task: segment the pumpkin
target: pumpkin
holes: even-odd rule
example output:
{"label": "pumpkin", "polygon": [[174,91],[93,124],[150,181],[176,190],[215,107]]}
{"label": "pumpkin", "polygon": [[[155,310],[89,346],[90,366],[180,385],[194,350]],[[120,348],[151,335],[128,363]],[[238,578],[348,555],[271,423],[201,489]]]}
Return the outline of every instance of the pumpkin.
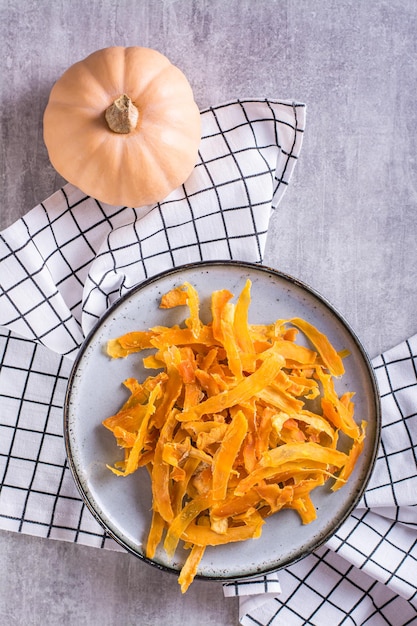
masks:
{"label": "pumpkin", "polygon": [[185,75],[162,54],[155,50],[142,47],[109,47],[97,51],[68,68],[52,87],[44,115],[44,138],[51,164],[63,178],[97,200],[113,205],[139,206],[157,203],[186,181],[196,164],[201,136],[200,112],[194,100],[192,89]]}

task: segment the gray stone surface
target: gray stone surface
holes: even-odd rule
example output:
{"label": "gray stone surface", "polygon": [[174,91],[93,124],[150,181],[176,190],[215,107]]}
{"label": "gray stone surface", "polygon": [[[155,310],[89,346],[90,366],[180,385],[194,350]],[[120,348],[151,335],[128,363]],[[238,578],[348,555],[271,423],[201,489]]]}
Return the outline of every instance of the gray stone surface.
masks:
{"label": "gray stone surface", "polygon": [[[200,108],[236,97],[263,96],[298,99],[308,105],[307,129],[302,154],[288,191],[272,221],[264,262],[311,284],[337,307],[357,332],[372,357],[417,331],[416,282],[417,269],[416,106],[417,81],[416,58],[417,3],[413,0],[297,0],[61,0],[0,0],[0,227],[5,227],[64,184],[49,164],[42,138],[42,116],[51,86],[66,67],[96,49],[110,45],[145,45],[162,51],[187,74]],[[174,576],[163,574],[127,555],[3,532],[0,536],[0,625],[153,625],[237,625],[237,601],[223,599],[219,584],[197,581],[183,598]]]}

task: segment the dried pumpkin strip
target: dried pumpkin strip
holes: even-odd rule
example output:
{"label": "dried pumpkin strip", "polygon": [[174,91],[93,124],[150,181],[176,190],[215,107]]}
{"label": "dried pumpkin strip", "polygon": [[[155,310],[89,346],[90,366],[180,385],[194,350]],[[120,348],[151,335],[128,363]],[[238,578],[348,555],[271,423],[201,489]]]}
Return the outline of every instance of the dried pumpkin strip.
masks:
{"label": "dried pumpkin strip", "polygon": [[324,416],[331,423],[353,439],[357,439],[360,435],[360,429],[353,417],[353,404],[350,400],[351,395],[347,396],[344,401],[339,398],[335,390],[333,380],[330,375],[318,370],[317,375],[323,387],[323,396],[321,400],[321,404]]}
{"label": "dried pumpkin strip", "polygon": [[191,446],[189,439],[186,439],[185,442],[176,443],[172,441],[166,442],[163,447],[162,460],[170,465],[174,467],[179,467],[180,463],[189,453]]}
{"label": "dried pumpkin strip", "polygon": [[215,501],[223,500],[226,496],[229,478],[238,453],[247,432],[248,423],[245,415],[243,411],[239,410],[234,416],[228,427],[219,447],[216,452],[213,459],[212,499]]}
{"label": "dried pumpkin strip", "polygon": [[139,465],[140,457],[144,450],[146,438],[148,430],[148,424],[155,411],[156,402],[161,393],[161,385],[159,384],[151,393],[147,406],[146,412],[139,427],[135,441],[133,446],[129,453],[129,454],[126,464],[124,475],[127,475],[135,472]]}
{"label": "dried pumpkin strip", "polygon": [[199,317],[199,298],[197,290],[189,282],[184,282],[183,284],[171,290],[162,296],[160,303],[160,308],[167,309],[179,306],[186,305],[188,306],[190,313],[190,317],[185,320],[186,325],[191,331],[194,338],[198,338],[202,325],[202,323]]}
{"label": "dried pumpkin strip", "polygon": [[152,369],[156,370],[160,369],[164,367],[164,362],[162,357],[161,356],[160,352],[156,352],[158,353],[148,355],[142,359],[142,364],[145,369]]}
{"label": "dried pumpkin strip", "polygon": [[260,464],[263,467],[278,467],[287,462],[298,462],[302,463],[310,461],[323,463],[340,468],[346,464],[348,456],[345,453],[336,449],[326,447],[313,442],[303,442],[283,445],[267,451],[263,455]]}
{"label": "dried pumpkin strip", "polygon": [[257,421],[255,445],[256,457],[259,460],[264,452],[269,448],[272,429],[272,419],[276,413],[275,407],[260,405],[258,401],[256,404]]}
{"label": "dried pumpkin strip", "polygon": [[164,541],[164,550],[169,558],[173,557],[179,541],[182,535],[186,530],[188,526],[199,514],[210,506],[210,499],[206,496],[200,496],[189,501],[175,517],[170,524]]}
{"label": "dried pumpkin strip", "polygon": [[290,413],[296,413],[302,410],[304,406],[304,401],[296,398],[291,394],[286,392],[285,389],[277,385],[268,384],[264,388],[259,390],[258,393],[259,398],[261,399],[269,405],[274,407],[278,410]]}
{"label": "dried pumpkin strip", "polygon": [[250,332],[250,326],[248,321],[249,309],[251,301],[251,281],[247,280],[244,287],[240,293],[235,307],[233,324],[235,337],[237,343],[240,349],[243,353],[252,354],[254,351],[253,343]]}
{"label": "dried pumpkin strip", "polygon": [[335,491],[339,489],[346,483],[350,476],[354,468],[359,457],[363,450],[364,445],[364,441],[366,430],[366,423],[364,420],[361,425],[361,433],[358,437],[353,443],[348,455],[348,460],[340,472],[337,478],[332,486],[332,491]]}
{"label": "dried pumpkin strip", "polygon": [[198,368],[195,373],[196,378],[200,384],[202,390],[207,393],[208,396],[214,396],[220,393],[220,391],[224,390],[224,386],[219,386],[218,378],[211,373]]}
{"label": "dried pumpkin strip", "polygon": [[261,481],[254,489],[260,498],[266,503],[269,508],[268,515],[270,515],[287,506],[294,499],[294,487],[291,485],[281,486],[275,483],[269,484]]}
{"label": "dried pumpkin strip", "polygon": [[152,518],[151,525],[149,530],[145,548],[145,556],[150,559],[154,558],[156,550],[162,539],[165,528],[165,521],[158,511],[154,510],[152,512]]}
{"label": "dried pumpkin strip", "polygon": [[116,414],[105,419],[102,423],[108,430],[113,431],[114,427],[119,426],[132,432],[136,432],[146,410],[146,406],[151,390],[160,383],[167,380],[167,375],[162,372],[156,376],[146,379],[142,384],[133,378],[128,378],[122,384],[129,390],[131,395]]}
{"label": "dried pumpkin strip", "polygon": [[[123,385],[131,392],[131,396],[125,403],[122,408],[123,409],[130,405],[133,402],[139,401],[143,402],[147,399],[148,395],[146,386],[144,383],[140,383],[136,378],[130,377],[123,381]],[[139,400],[139,396],[143,398],[142,400]],[[141,391],[143,395],[140,395]]]}
{"label": "dried pumpkin strip", "polygon": [[213,336],[222,346],[223,340],[223,333],[222,328],[221,321],[223,317],[223,310],[227,303],[233,298],[233,294],[229,291],[225,289],[221,290],[213,291],[211,298],[211,310],[212,320],[211,324],[213,332]]}
{"label": "dried pumpkin strip", "polygon": [[[337,436],[335,431],[326,419],[319,415],[305,410],[303,410],[298,413],[294,414],[292,418],[300,421],[307,425],[317,433],[322,433],[327,435],[332,443]],[[273,427],[279,432],[280,430],[288,419],[288,414],[280,413],[273,417]]]}
{"label": "dried pumpkin strip", "polygon": [[319,486],[323,484],[325,479],[325,473],[319,471],[313,472],[309,475],[305,476],[299,476],[294,487],[294,498],[302,498],[310,493],[315,486]]}
{"label": "dried pumpkin strip", "polygon": [[216,546],[236,542],[244,541],[259,537],[264,520],[257,519],[251,523],[244,524],[237,526],[229,527],[226,534],[218,534],[209,527],[201,525],[197,525],[195,522],[191,522],[183,533],[181,539],[195,545],[206,546]]}
{"label": "dried pumpkin strip", "polygon": [[253,401],[244,405],[240,405],[240,410],[244,411],[247,421],[247,432],[241,450],[242,463],[245,470],[248,473],[253,470],[256,465],[258,459],[256,446],[256,442],[258,434],[258,423],[256,409],[256,402]]}
{"label": "dried pumpkin strip", "polygon": [[214,517],[223,518],[233,517],[242,513],[257,505],[259,502],[259,494],[254,488],[241,496],[237,496],[233,494],[228,494],[224,500],[220,502],[213,502],[211,509],[211,513]]}
{"label": "dried pumpkin strip", "polygon": [[156,428],[160,429],[173,408],[182,390],[183,384],[177,365],[179,356],[178,349],[175,350],[171,348],[164,352],[164,359],[166,366],[166,371],[168,378],[163,390],[162,400],[157,407],[154,416],[153,421]]}
{"label": "dried pumpkin strip", "polygon": [[177,364],[177,368],[184,383],[193,383],[195,380],[195,373],[197,369],[197,360],[194,352],[190,346],[185,346],[181,348],[180,347],[179,352],[180,358]]}
{"label": "dried pumpkin strip", "polygon": [[[107,466],[112,472],[119,476],[126,476],[135,472],[141,464],[141,456],[147,451],[146,446],[148,434],[148,424],[155,411],[155,404],[157,399],[161,393],[161,387],[159,383],[152,391],[146,406],[146,410],[143,416],[134,440],[133,446],[126,451],[127,457],[122,470],[109,466]],[[117,425],[115,428],[115,435],[117,438]]]}
{"label": "dried pumpkin strip", "polygon": [[186,288],[185,290],[182,285],[174,288],[163,294],[160,301],[159,307],[163,309],[168,309],[173,308],[179,306],[185,306],[187,303],[188,294]]}
{"label": "dried pumpkin strip", "polygon": [[197,356],[196,361],[197,359],[198,368],[202,371],[208,372],[211,368],[214,363],[218,362],[219,347],[214,347],[209,349],[205,354],[201,354]]}
{"label": "dried pumpkin strip", "polygon": [[203,325],[200,319],[199,314],[199,308],[200,306],[198,293],[194,286],[187,282],[186,281],[183,285],[187,292],[187,305],[189,309],[190,313],[190,317],[185,320],[186,326],[191,329],[192,333],[195,338],[198,338]]}
{"label": "dried pumpkin strip", "polygon": [[297,366],[310,366],[316,363],[317,356],[316,352],[300,344],[297,344],[293,341],[278,338],[273,341],[275,345],[279,350],[280,352],[287,360],[292,362],[292,367]]}
{"label": "dried pumpkin strip", "polygon": [[193,581],[197,573],[198,567],[201,561],[205,551],[206,546],[193,545],[190,551],[190,553],[187,557],[184,564],[181,569],[178,579],[182,594],[186,592]]}
{"label": "dried pumpkin strip", "polygon": [[298,476],[305,476],[316,472],[320,472],[327,476],[331,475],[328,469],[328,465],[322,462],[310,460],[308,463],[304,462],[304,466],[300,469],[300,464],[298,460],[287,462],[277,466],[273,465],[259,465],[247,476],[241,480],[234,490],[234,495],[239,497],[243,496],[260,483],[265,480],[272,481],[276,483],[284,482],[287,480],[295,481]]}
{"label": "dried pumpkin strip", "polygon": [[[300,498],[294,498],[291,503],[288,503],[287,507],[296,510],[301,519],[303,524],[309,524],[317,518],[317,514],[316,509],[309,495],[305,495],[304,497]],[[314,485],[315,488],[318,485]]]}
{"label": "dried pumpkin strip", "polygon": [[220,322],[223,340],[223,345],[226,351],[228,366],[236,379],[242,379],[242,363],[240,357],[240,351],[234,330],[234,316],[235,308],[233,303],[227,302],[223,309]]}
{"label": "dried pumpkin strip", "polygon": [[117,441],[117,446],[125,448],[132,448],[135,442],[136,438],[136,434],[133,432],[127,430],[121,426],[117,425],[112,429],[113,434]]}
{"label": "dried pumpkin strip", "polygon": [[170,490],[170,466],[163,461],[163,453],[165,443],[171,440],[177,423],[176,416],[176,411],[172,410],[161,429],[155,448],[154,460],[152,464],[151,475],[152,496],[153,502],[152,508],[159,513],[166,522],[170,522],[174,518],[174,514],[172,506]]}
{"label": "dried pumpkin strip", "polygon": [[212,430],[218,428],[219,424],[219,421],[210,420],[204,421],[196,420],[182,423],[182,428],[188,433],[196,440],[201,433],[208,433]]}
{"label": "dried pumpkin strip", "polygon": [[185,497],[187,494],[189,484],[196,472],[201,460],[192,456],[190,456],[185,462],[182,467],[183,471],[183,477],[180,481],[176,481],[172,486],[171,491],[172,508],[175,516],[179,514]]}
{"label": "dried pumpkin strip", "polygon": [[217,341],[214,339],[212,328],[204,324],[200,329],[198,337],[195,336],[190,328],[168,328],[160,329],[156,332],[154,332],[150,341],[152,347],[162,350],[171,345],[181,346],[182,345],[187,345],[194,346],[199,344],[211,347],[217,345]]}
{"label": "dried pumpkin strip", "polygon": [[152,337],[152,331],[133,331],[114,339],[109,340],[107,343],[107,354],[113,358],[123,358],[133,353],[142,351],[143,350],[152,347],[150,340]]}
{"label": "dried pumpkin strip", "polygon": [[248,400],[255,395],[259,394],[265,386],[271,383],[282,368],[285,362],[284,358],[280,354],[272,351],[256,371],[239,382],[235,387],[230,390],[209,398],[190,410],[179,415],[178,419],[182,421],[195,419],[205,414],[218,413],[227,408]]}
{"label": "dried pumpkin strip", "polygon": [[183,387],[183,399],[182,409],[185,411],[196,405],[201,401],[203,397],[203,393],[200,386],[195,382],[191,383],[185,383]]}
{"label": "dried pumpkin strip", "polygon": [[[287,389],[294,395],[310,400],[314,399],[320,395],[320,389],[319,391],[318,381],[301,375],[296,371],[296,373],[290,373],[288,376],[289,381],[291,382],[291,386]],[[291,370],[294,372],[294,369]]]}
{"label": "dried pumpkin strip", "polygon": [[135,404],[131,403],[127,408],[122,408],[118,413],[103,420],[102,424],[109,430],[115,434],[115,429],[119,427],[129,432],[133,435],[136,433],[143,418],[146,412],[146,403],[138,402]]}
{"label": "dried pumpkin strip", "polygon": [[276,432],[279,436],[280,443],[284,444],[291,443],[303,442],[311,439],[307,437],[306,433],[303,430],[300,426],[300,422],[295,419],[290,417],[283,423],[279,432]]}
{"label": "dried pumpkin strip", "polygon": [[289,321],[304,333],[304,335],[308,338],[318,351],[324,363],[332,375],[338,377],[344,375],[344,366],[341,358],[325,334],[321,333],[317,328],[303,319],[299,318],[293,318]]}
{"label": "dried pumpkin strip", "polygon": [[324,415],[328,421],[352,438],[355,439],[359,436],[360,432],[356,424],[354,426],[346,422],[346,414],[340,403],[332,402],[328,397],[323,397],[321,400],[321,404]]}
{"label": "dried pumpkin strip", "polygon": [[[196,441],[196,445],[199,450],[210,452],[210,447],[214,444],[220,443],[220,448],[225,444],[225,440],[230,432],[230,426],[223,422],[214,422],[215,426],[208,431],[201,431],[197,436]],[[231,452],[231,448],[226,450],[226,454],[229,454]],[[244,438],[246,431],[242,435]],[[235,459],[233,456],[233,463]],[[184,421],[183,424],[187,424]]]}

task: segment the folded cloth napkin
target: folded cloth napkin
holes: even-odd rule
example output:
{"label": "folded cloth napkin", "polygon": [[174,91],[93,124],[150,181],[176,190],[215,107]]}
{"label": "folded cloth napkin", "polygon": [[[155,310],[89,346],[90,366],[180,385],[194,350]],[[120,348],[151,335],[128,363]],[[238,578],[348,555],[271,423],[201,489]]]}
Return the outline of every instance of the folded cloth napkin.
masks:
{"label": "folded cloth napkin", "polygon": [[183,186],[174,191],[161,204],[141,208],[111,207],[86,196],[73,186],[67,185],[3,232],[0,244],[1,277],[0,308],[0,324],[23,336],[40,342],[55,352],[73,358],[87,333],[112,302],[140,281],[161,271],[189,262],[213,259],[235,259],[261,262],[263,254],[271,211],[277,207],[288,185],[301,148],[305,122],[305,107],[301,103],[266,100],[238,100],[202,111],[202,138],[198,161],[192,174]]}
{"label": "folded cloth napkin", "polygon": [[[163,270],[193,261],[216,259],[262,261],[271,211],[278,205],[288,185],[301,148],[305,121],[305,106],[296,102],[251,99],[231,102],[202,111],[203,134],[198,164],[189,180],[159,205],[139,208],[111,207],[98,202],[68,184],[0,234],[0,395],[0,528],[113,549],[122,549],[106,535],[82,503],[67,466],[62,435],[62,406],[71,364],[85,336],[111,303],[138,282]],[[308,624],[340,623],[352,615],[352,623],[402,624],[416,617],[415,516],[416,467],[413,451],[416,439],[413,409],[417,389],[412,356],[416,354],[415,338],[375,360],[383,402],[384,434],[374,476],[359,507],[328,544],[316,553],[285,570],[253,581],[239,581],[223,587],[225,595],[240,595],[241,624]]]}

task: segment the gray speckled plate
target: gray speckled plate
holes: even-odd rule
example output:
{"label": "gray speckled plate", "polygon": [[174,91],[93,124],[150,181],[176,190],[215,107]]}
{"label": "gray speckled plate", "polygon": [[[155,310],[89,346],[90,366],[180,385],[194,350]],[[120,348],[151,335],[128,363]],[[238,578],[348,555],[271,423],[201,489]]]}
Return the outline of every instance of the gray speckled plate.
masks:
{"label": "gray speckled plate", "polygon": [[[141,379],[150,373],[141,367],[141,355],[132,355],[126,359],[112,360],[103,351],[107,340],[133,330],[184,322],[184,309],[159,310],[160,295],[187,280],[198,289],[202,305],[202,317],[208,319],[210,294],[217,289],[226,288],[238,296],[247,278],[252,280],[252,302],[250,310],[250,323],[268,323],[280,318],[303,317],[329,336],[337,350],[348,348],[350,355],[345,361],[346,373],[336,386],[338,392],[355,391],[356,420],[368,422],[365,448],[347,485],[335,493],[324,487],[312,492],[318,515],[313,523],[303,526],[294,510],[284,510],[267,519],[260,539],[206,549],[197,577],[220,580],[248,577],[287,566],[314,550],[333,534],[357,504],[364,490],[373,466],[379,441],[380,423],[379,397],[372,368],[361,344],[348,325],[329,303],[307,286],[292,278],[267,267],[248,263],[220,261],[198,263],[181,267],[156,276],[133,289],[110,308],[87,338],[76,360],[68,384],[65,407],[65,436],[69,463],[82,497],[93,514],[111,536],[128,550],[144,560],[144,547],[151,519],[151,494],[149,477],[145,468],[127,477],[116,477],[106,467],[122,457],[111,433],[102,426],[102,420],[117,411],[128,395],[121,382],[131,375]],[[179,549],[173,562],[169,562],[161,548],[152,562],[156,566],[176,572],[180,569],[185,557]]]}

